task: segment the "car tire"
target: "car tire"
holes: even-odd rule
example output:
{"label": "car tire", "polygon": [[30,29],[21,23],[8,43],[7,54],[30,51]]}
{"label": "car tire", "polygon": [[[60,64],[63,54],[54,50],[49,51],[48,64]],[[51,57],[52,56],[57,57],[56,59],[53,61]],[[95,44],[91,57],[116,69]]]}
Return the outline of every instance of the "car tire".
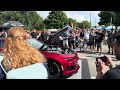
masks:
{"label": "car tire", "polygon": [[62,73],[61,67],[60,66],[57,62],[50,60],[48,62],[48,71],[49,75],[48,73],[49,79],[57,79],[61,77]]}

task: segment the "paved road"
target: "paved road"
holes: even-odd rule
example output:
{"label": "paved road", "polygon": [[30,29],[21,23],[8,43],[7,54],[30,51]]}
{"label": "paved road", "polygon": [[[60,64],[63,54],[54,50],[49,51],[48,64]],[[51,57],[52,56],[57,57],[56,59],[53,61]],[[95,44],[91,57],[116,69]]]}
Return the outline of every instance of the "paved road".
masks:
{"label": "paved road", "polygon": [[[94,79],[96,76],[96,69],[95,65],[96,57],[100,56],[98,55],[100,54],[85,52],[81,52],[78,50],[77,49],[78,53],[78,54],[80,58],[79,62],[80,68],[77,73],[76,73],[70,77],[66,79]],[[110,56],[112,59],[114,64],[116,65],[120,65],[120,61],[116,60],[116,59],[115,55],[106,54],[107,50],[107,46],[104,46],[104,51],[103,49],[104,54]]]}

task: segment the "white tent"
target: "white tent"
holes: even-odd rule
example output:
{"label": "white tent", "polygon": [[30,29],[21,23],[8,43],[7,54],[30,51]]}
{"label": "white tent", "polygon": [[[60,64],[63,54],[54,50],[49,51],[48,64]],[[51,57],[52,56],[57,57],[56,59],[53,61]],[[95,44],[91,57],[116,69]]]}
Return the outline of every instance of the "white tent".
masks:
{"label": "white tent", "polygon": [[111,29],[115,29],[117,27],[113,26],[109,26],[105,28],[105,30],[110,31]]}
{"label": "white tent", "polygon": [[6,27],[10,27],[19,26],[25,26],[23,24],[18,21],[7,21],[7,22],[2,25],[2,26]]}

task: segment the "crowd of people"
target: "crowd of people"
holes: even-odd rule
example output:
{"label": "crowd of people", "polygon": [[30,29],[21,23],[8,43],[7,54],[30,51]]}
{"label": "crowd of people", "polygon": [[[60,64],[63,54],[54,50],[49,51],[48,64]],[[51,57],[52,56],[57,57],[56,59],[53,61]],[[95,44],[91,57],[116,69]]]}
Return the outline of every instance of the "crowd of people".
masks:
{"label": "crowd of people", "polygon": [[[48,79],[48,73],[46,64],[46,60],[44,56],[36,49],[32,47],[27,43],[26,39],[29,38],[33,38],[41,41],[44,43],[46,43],[49,38],[49,34],[47,33],[45,29],[41,31],[36,30],[28,31],[25,30],[21,27],[13,27],[8,30],[9,31],[4,30],[1,32],[0,33],[0,38],[6,38],[3,49],[3,59],[0,64],[1,64],[0,69],[0,78],[2,79],[9,78],[24,78],[21,76],[19,75],[16,77],[11,76],[13,72],[12,70],[16,70],[21,71],[18,69],[22,69],[23,72],[27,66],[28,70],[29,68],[28,66],[36,67],[38,66],[40,68],[37,68],[36,72],[38,72],[33,78],[37,77],[38,79],[41,78]],[[79,47],[80,44],[83,40],[82,49],[85,51],[94,52],[102,54],[103,52],[103,44],[106,37],[107,35],[108,52],[106,53],[111,53],[111,51],[113,55],[115,53],[117,59],[120,59],[120,50],[119,52],[120,44],[120,32],[113,29],[112,29],[109,31],[102,30],[98,29],[79,29],[80,33],[78,34],[75,33],[75,29],[71,28],[70,24],[67,31],[62,33],[59,38],[61,40],[62,40],[63,47],[72,49],[73,50],[74,50]],[[101,60],[99,59],[97,63],[96,62],[97,74],[96,79],[107,78],[120,78],[120,74],[116,75],[116,73],[120,73],[116,71],[119,70],[119,67],[115,67],[115,66],[112,61],[107,55],[107,64],[106,64]],[[108,66],[114,68],[114,69],[107,71],[106,67]],[[42,76],[40,77],[41,72],[43,72],[43,78]],[[8,72],[10,72],[11,73],[7,76],[6,76]],[[25,78],[32,78],[27,76]],[[79,39],[79,43],[78,41]],[[88,48],[89,46],[89,50]]]}
{"label": "crowd of people", "polygon": [[80,37],[82,38],[84,42],[82,43],[84,43],[83,46],[84,48],[85,46],[86,43],[86,48],[87,49],[83,48],[84,49],[85,49],[84,51],[87,51],[89,45],[90,48],[89,50],[91,51],[89,52],[95,52],[95,51],[100,53],[101,55],[103,52],[102,47],[103,49],[103,43],[107,45],[108,45],[108,52],[106,53],[111,54],[109,53],[114,54],[114,49],[113,45],[114,47],[115,36],[118,30],[116,30],[112,28],[112,29],[108,31],[104,30],[96,29],[86,30],[82,30],[81,34],[80,32]]}
{"label": "crowd of people", "polygon": [[84,51],[88,51],[88,46],[90,48],[89,51],[91,52],[95,52],[96,51],[101,54],[103,53],[102,46],[103,48],[103,42],[105,38],[105,34],[101,31],[103,30],[97,29],[99,30],[92,29],[88,29],[83,31],[80,33],[80,36],[83,40],[83,49]]}
{"label": "crowd of people", "polygon": [[88,51],[88,47],[90,48],[89,51],[91,52],[95,52],[96,46],[97,48],[97,53],[98,51],[101,55],[102,54],[102,50],[103,42],[105,38],[105,34],[101,31],[103,30],[97,29],[99,30],[92,29],[88,29],[80,30],[80,33],[78,34],[77,35],[74,31],[76,30],[73,29],[69,30],[65,32],[61,35],[61,40],[63,40],[63,46],[66,48],[70,47],[69,48],[74,50],[79,47],[81,47],[80,45],[82,45],[79,43],[83,42],[82,47],[83,50],[86,51]]}

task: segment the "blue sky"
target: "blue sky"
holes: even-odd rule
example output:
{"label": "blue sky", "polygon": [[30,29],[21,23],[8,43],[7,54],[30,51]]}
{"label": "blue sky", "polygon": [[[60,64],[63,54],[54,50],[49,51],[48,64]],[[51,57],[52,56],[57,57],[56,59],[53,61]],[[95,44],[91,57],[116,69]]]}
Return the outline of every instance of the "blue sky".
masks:
{"label": "blue sky", "polygon": [[[92,26],[97,25],[98,25],[98,24],[100,17],[99,18],[98,13],[100,13],[100,11],[69,11],[64,11],[66,14],[68,18],[72,18],[78,21],[79,22],[83,22],[81,21],[86,20],[90,22],[90,12],[91,12],[91,20]],[[37,11],[38,14],[44,19],[47,17],[50,11]]]}

